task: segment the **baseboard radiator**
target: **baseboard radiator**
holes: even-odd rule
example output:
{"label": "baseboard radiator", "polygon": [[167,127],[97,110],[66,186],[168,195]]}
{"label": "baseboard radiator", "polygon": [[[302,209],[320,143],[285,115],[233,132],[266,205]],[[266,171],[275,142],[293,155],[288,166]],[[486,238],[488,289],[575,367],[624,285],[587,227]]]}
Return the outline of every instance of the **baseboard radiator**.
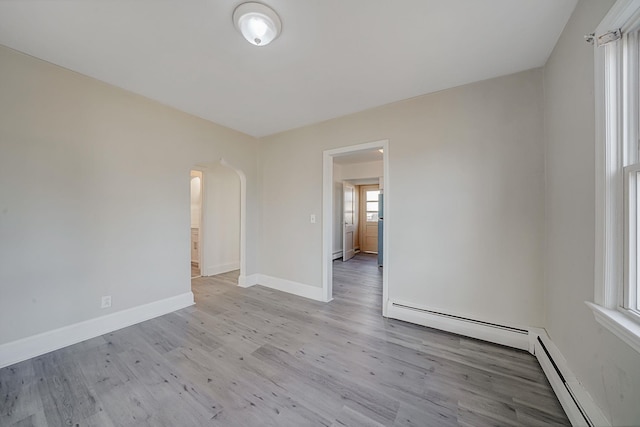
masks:
{"label": "baseboard radiator", "polygon": [[536,337],[535,346],[535,354],[548,380],[573,426],[590,427],[598,427],[611,425],[580,383],[576,379],[568,368],[564,359],[555,346],[544,333]]}
{"label": "baseboard radiator", "polygon": [[529,333],[527,329],[483,321],[433,310],[398,301],[389,302],[388,317],[454,333],[528,351],[533,352]]}
{"label": "baseboard radiator", "polygon": [[527,351],[536,357],[566,414],[573,426],[590,427],[612,426],[584,388],[572,373],[563,356],[547,334],[546,330],[538,328],[521,328],[473,319],[416,306],[412,304],[400,301],[389,301],[387,317],[450,332]]}
{"label": "baseboard radiator", "polygon": [[459,316],[438,312],[430,310],[397,303],[393,302],[392,305],[394,306],[430,314],[454,320],[461,321],[478,325],[505,330],[526,335],[528,335],[528,330],[497,324]]}

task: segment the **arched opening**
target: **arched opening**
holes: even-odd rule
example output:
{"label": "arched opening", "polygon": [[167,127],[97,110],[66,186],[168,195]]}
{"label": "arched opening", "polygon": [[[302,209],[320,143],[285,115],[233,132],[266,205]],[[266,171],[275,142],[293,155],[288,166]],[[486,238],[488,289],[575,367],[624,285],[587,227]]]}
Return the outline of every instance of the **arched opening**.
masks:
{"label": "arched opening", "polygon": [[212,276],[225,273],[237,272],[237,276],[241,277],[245,274],[246,264],[245,260],[246,198],[246,180],[243,172],[227,163],[223,158],[218,161],[196,165],[195,169],[202,174],[201,197],[201,226],[199,231],[200,241],[200,276]]}

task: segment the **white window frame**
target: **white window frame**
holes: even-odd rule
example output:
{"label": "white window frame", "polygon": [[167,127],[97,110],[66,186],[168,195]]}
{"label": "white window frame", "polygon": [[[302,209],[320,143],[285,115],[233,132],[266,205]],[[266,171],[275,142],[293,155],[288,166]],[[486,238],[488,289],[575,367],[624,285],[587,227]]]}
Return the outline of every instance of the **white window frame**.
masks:
{"label": "white window frame", "polygon": [[[640,74],[637,49],[629,55],[626,45],[635,38],[634,32],[640,27],[640,0],[618,0],[596,29],[595,59],[596,151],[596,227],[595,288],[594,303],[586,302],[593,311],[597,321],[640,353],[640,318],[635,305],[630,303],[635,291],[629,292],[636,284],[636,273],[640,267],[636,251],[638,247],[635,203],[629,203],[631,193],[638,184],[635,172],[640,171],[640,159],[638,146]],[[622,30],[622,39],[597,47],[598,36],[617,29]]]}

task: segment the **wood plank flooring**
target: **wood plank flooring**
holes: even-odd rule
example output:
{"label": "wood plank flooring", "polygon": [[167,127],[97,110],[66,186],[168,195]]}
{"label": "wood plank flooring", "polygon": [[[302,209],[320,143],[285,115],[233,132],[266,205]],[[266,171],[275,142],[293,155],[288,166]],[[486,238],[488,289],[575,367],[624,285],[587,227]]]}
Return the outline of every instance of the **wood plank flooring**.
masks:
{"label": "wood plank flooring", "polygon": [[191,278],[193,279],[201,276],[200,268],[198,263],[196,262],[191,262]]}
{"label": "wood plank flooring", "polygon": [[334,301],[324,304],[258,286],[246,289],[236,287],[237,272],[192,281],[197,305],[72,346],[0,370],[0,426],[416,426],[491,426],[570,425],[534,357],[527,353],[381,317],[381,275],[374,256],[362,254],[347,262],[334,261]]}

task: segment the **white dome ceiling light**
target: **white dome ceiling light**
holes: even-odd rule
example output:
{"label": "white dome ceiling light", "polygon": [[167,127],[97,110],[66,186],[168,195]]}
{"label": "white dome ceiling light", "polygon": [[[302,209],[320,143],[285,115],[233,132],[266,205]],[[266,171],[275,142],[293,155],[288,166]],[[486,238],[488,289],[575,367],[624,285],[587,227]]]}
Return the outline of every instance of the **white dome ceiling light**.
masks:
{"label": "white dome ceiling light", "polygon": [[278,37],[282,28],[280,19],[276,12],[264,4],[253,2],[249,2],[238,5],[233,14],[234,24],[248,42],[257,46],[264,46],[268,44]]}

